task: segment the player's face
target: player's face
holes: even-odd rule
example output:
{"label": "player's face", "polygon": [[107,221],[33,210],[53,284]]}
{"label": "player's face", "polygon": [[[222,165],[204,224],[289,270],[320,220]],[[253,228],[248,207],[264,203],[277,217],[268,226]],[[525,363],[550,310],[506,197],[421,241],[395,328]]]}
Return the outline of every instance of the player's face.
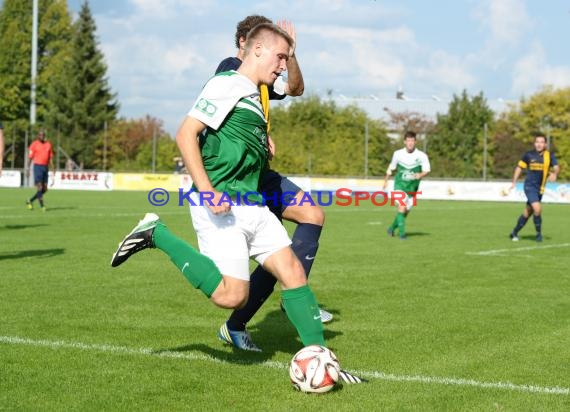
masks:
{"label": "player's face", "polygon": [[286,65],[289,54],[289,45],[286,40],[279,36],[275,36],[273,41],[263,45],[263,61],[261,65],[261,83],[272,85],[282,72],[286,71],[287,67]]}
{"label": "player's face", "polygon": [[404,141],[406,149],[408,152],[412,152],[415,148],[416,140],[415,138],[406,137]]}
{"label": "player's face", "polygon": [[536,151],[540,153],[543,152],[546,148],[546,139],[543,137],[536,137],[534,141],[534,146]]}

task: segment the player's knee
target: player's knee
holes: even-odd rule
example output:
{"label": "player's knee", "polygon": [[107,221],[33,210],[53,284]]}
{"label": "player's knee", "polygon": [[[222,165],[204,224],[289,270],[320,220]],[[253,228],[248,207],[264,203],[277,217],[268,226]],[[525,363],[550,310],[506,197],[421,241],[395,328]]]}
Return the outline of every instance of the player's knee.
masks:
{"label": "player's knee", "polygon": [[286,219],[295,221],[299,223],[307,223],[322,226],[324,225],[325,215],[323,209],[319,206],[315,204],[303,203],[305,204],[299,205],[291,206],[285,209],[283,216]]}
{"label": "player's knee", "polygon": [[303,286],[306,282],[306,276],[304,268],[301,263],[298,259],[294,259],[290,267],[289,281],[297,287]]}
{"label": "player's knee", "polygon": [[309,208],[313,210],[310,211],[309,223],[320,226],[323,226],[325,221],[325,214],[323,210],[320,206],[313,206]]}
{"label": "player's knee", "polygon": [[211,298],[212,302],[216,305],[223,308],[230,309],[238,309],[243,307],[247,302],[248,297],[243,295],[231,294],[225,293],[227,294],[213,294]]}

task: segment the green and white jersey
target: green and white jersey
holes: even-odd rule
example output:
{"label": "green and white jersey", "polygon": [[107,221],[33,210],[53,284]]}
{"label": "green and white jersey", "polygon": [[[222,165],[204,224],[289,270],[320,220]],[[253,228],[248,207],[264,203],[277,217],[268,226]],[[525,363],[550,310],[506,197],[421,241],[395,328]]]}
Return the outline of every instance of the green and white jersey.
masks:
{"label": "green and white jersey", "polygon": [[[259,88],[248,78],[234,71],[219,73],[207,82],[188,115],[199,120],[208,126],[200,140],[201,153],[205,169],[210,180],[215,189],[234,197],[239,193],[243,196],[247,192],[258,192],[260,176],[267,160],[267,124],[259,98]],[[262,201],[261,195],[248,197],[251,201],[255,200]]]}
{"label": "green and white jersey", "polygon": [[405,147],[394,152],[391,162],[388,168],[390,172],[396,170],[394,189],[407,192],[417,192],[420,184],[420,180],[415,178],[416,173],[431,171],[428,156],[423,152],[415,148],[413,152],[408,152]]}

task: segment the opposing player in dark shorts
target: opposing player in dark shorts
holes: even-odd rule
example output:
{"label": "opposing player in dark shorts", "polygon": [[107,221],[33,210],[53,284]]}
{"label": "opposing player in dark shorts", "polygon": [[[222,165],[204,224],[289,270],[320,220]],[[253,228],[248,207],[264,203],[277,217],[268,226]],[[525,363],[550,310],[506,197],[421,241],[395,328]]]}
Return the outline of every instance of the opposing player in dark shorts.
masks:
{"label": "opposing player in dark shorts", "polygon": [[532,214],[536,232],[536,242],[542,242],[542,211],[541,202],[547,180],[555,182],[560,169],[556,158],[553,153],[548,151],[546,137],[540,133],[536,133],[534,140],[534,150],[525,152],[515,169],[511,189],[514,189],[515,185],[523,170],[527,171],[524,183],[524,191],[527,201],[525,208],[519,217],[515,227],[510,234],[511,240],[519,242],[518,233],[524,226]]}

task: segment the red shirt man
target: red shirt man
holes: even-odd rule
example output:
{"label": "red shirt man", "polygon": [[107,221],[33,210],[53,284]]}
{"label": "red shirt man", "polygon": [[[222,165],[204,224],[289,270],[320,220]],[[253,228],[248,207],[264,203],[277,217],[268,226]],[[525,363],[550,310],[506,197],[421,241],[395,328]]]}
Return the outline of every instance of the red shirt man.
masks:
{"label": "red shirt man", "polygon": [[29,158],[33,161],[35,165],[47,166],[50,165],[53,158],[53,150],[51,142],[47,140],[44,132],[40,132],[38,135],[38,139],[31,144],[29,148]]}
{"label": "red shirt man", "polygon": [[43,194],[47,192],[48,174],[48,165],[53,166],[53,153],[52,144],[46,140],[45,132],[41,131],[38,134],[38,139],[31,144],[29,148],[29,157],[34,163],[33,169],[34,177],[34,182],[37,188],[37,192],[33,197],[26,201],[26,204],[29,210],[33,210],[33,201],[37,199],[42,210],[46,210],[43,200]]}

